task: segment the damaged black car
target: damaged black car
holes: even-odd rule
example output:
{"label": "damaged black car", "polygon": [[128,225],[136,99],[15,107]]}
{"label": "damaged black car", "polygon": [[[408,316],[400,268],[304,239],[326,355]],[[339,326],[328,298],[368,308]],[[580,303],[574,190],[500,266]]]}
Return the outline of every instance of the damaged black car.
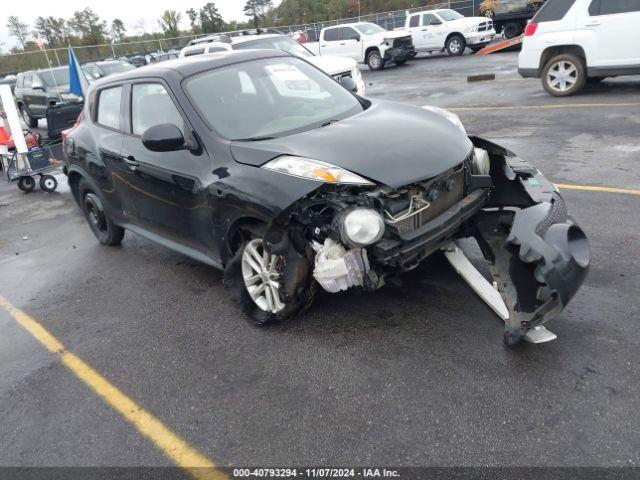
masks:
{"label": "damaged black car", "polygon": [[[105,245],[120,245],[126,229],[224,271],[224,285],[249,318],[260,325],[290,319],[311,305],[318,286],[331,293],[356,288],[372,292],[382,287],[387,277],[414,269],[429,256],[441,250],[459,272],[505,322],[505,342],[512,345],[524,339],[538,343],[554,337],[542,326],[562,312],[584,281],[589,265],[589,245],[585,234],[570,216],[560,192],[534,167],[503,148],[481,138],[467,135],[458,118],[447,111],[362,98],[352,93],[349,78],[340,84],[304,60],[278,51],[247,51],[165,62],[104,79],[93,84],[81,119],[65,139],[66,169],[72,191],[97,239]],[[493,279],[489,282],[475,270],[455,241],[474,237],[488,262]]]}

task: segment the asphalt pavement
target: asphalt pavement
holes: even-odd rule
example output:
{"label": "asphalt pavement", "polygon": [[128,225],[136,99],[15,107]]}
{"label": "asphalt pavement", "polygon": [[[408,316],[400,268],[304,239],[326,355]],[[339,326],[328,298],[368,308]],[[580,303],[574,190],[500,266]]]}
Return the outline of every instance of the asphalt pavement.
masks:
{"label": "asphalt pavement", "polygon": [[[560,338],[546,345],[503,346],[503,324],[438,255],[396,283],[376,293],[321,294],[307,315],[288,323],[262,329],[249,324],[225,292],[221,273],[129,233],[119,248],[107,248],[97,244],[62,178],[59,192],[22,194],[15,185],[0,184],[0,295],[35,319],[66,347],[206,457],[222,466],[352,465],[435,466],[639,466],[640,462],[640,224],[640,176],[640,76],[610,80],[566,100],[549,97],[538,81],[521,79],[516,72],[517,54],[509,53],[482,58],[429,56],[379,72],[363,71],[370,97],[454,109],[471,132],[501,143],[538,166],[552,181],[562,184],[630,189],[630,193],[563,189],[571,213],[590,236],[593,266],[585,285],[562,316],[548,326]],[[172,466],[172,461],[133,425],[65,367],[59,355],[50,353],[6,312],[0,308],[0,466]],[[496,81],[467,83],[467,75],[496,73]]]}

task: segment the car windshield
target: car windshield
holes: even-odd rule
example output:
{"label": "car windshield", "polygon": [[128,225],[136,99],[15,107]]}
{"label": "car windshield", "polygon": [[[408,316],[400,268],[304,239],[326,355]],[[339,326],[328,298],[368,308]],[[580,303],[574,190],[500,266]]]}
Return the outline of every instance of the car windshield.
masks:
{"label": "car windshield", "polygon": [[245,42],[234,44],[234,50],[253,49],[279,49],[299,57],[310,57],[314,55],[311,52],[291,38],[284,36],[276,36],[278,37],[263,38]]}
{"label": "car windshield", "polygon": [[58,69],[46,70],[42,70],[37,73],[38,76],[47,87],[58,85],[64,85],[69,84],[69,68],[60,68]]}
{"label": "car windshield", "polygon": [[105,76],[113,74],[125,72],[136,69],[133,65],[123,62],[99,64],[98,67],[104,74]]}
{"label": "car windshield", "polygon": [[453,10],[441,10],[443,11],[438,11],[437,13],[441,18],[442,20],[447,21],[451,21],[463,18],[463,15]]}
{"label": "car windshield", "polygon": [[376,24],[370,23],[365,23],[356,26],[355,28],[362,34],[368,36],[387,31],[385,29]]}
{"label": "car windshield", "polygon": [[356,98],[334,80],[301,59],[290,57],[281,57],[241,63],[207,71],[190,78],[185,82],[184,87],[192,103],[215,130],[227,139],[253,141],[286,136],[314,129],[353,116],[365,108]]}

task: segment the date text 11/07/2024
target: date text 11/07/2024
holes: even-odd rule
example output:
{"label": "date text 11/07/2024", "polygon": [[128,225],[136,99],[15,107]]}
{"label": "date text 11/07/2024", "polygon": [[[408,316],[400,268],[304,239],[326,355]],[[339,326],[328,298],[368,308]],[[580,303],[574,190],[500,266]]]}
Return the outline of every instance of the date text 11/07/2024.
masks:
{"label": "date text 11/07/2024", "polygon": [[398,478],[401,476],[398,470],[383,468],[362,468],[358,469],[352,468],[237,468],[232,471],[233,478],[294,478],[298,477],[309,478]]}

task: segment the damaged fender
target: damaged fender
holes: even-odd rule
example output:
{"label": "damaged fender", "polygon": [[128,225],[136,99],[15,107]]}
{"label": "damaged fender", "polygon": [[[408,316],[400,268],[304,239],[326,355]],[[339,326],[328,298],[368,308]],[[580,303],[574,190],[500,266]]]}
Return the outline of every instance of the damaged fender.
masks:
{"label": "damaged fender", "polygon": [[506,321],[504,339],[507,344],[512,345],[518,343],[528,331],[547,322],[560,314],[578,291],[588,272],[590,261],[590,250],[586,235],[568,214],[564,200],[554,185],[550,182],[533,166],[515,156],[512,152],[478,137],[471,137],[474,145],[487,151],[491,160],[490,173],[495,189],[485,209],[475,217],[476,238],[485,257],[489,261],[491,273],[509,311],[509,317]]}

